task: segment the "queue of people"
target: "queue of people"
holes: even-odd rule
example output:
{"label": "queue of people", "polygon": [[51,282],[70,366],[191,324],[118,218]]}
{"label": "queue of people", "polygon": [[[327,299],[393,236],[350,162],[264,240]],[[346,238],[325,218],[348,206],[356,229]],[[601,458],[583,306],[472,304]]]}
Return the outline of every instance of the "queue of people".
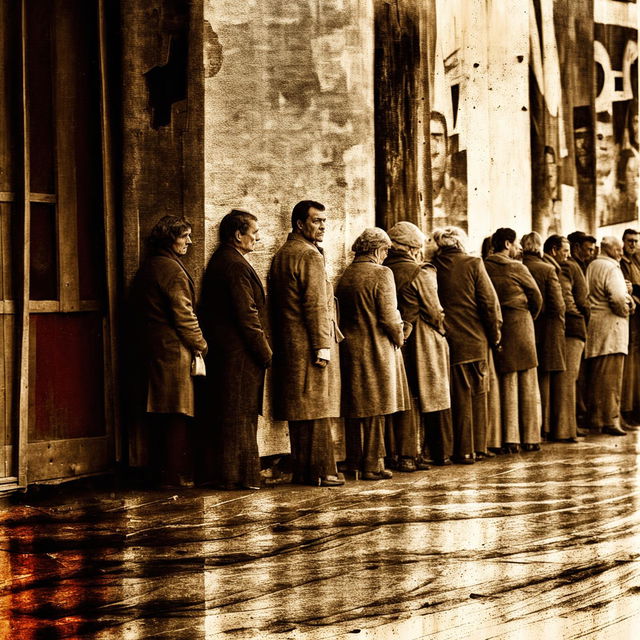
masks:
{"label": "queue of people", "polygon": [[[468,464],[501,455],[540,450],[543,439],[571,443],[596,431],[620,437],[640,424],[640,276],[638,233],[628,228],[622,238],[604,237],[597,254],[595,238],[582,232],[543,239],[533,231],[518,241],[514,229],[500,228],[483,245],[482,257],[470,256],[466,233],[457,227],[436,228],[430,236],[406,220],[388,229],[366,228],[353,243],[354,257],[333,289],[326,273],[322,246],[327,217],[324,205],[306,199],[292,209],[291,232],[272,260],[266,289],[246,257],[259,239],[259,222],[251,212],[232,210],[220,223],[220,244],[206,268],[199,303],[194,298],[193,282],[181,260],[191,242],[189,221],[167,215],[152,230],[149,256],[139,271],[134,288],[148,375],[146,405],[155,444],[153,461],[160,483],[189,485],[194,482],[194,449],[202,463],[198,481],[226,489],[258,489],[261,482],[256,423],[262,408],[266,370],[272,367],[270,400],[274,419],[288,422],[294,482],[319,486],[342,486],[345,470],[364,480],[377,481],[392,477],[393,471],[414,472],[433,465]],[[344,428],[346,460],[336,460],[334,430]],[[198,357],[204,356],[206,375],[194,368]],[[205,436],[195,443],[195,423]]]}

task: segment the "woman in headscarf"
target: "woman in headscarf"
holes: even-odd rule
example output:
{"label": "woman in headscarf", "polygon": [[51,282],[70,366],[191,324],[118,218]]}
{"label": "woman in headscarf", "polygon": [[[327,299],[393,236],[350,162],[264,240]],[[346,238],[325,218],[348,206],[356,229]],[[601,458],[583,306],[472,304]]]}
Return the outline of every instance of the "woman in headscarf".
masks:
{"label": "woman in headscarf", "polygon": [[[401,220],[388,231],[392,244],[384,264],[392,270],[396,285],[399,309],[403,320],[413,327],[403,349],[404,362],[412,398],[412,410],[394,414],[391,420],[398,470],[405,471],[428,468],[423,461],[429,456],[439,465],[450,464],[453,451],[453,437],[450,406],[449,364],[449,349],[444,333],[444,311],[438,298],[437,273],[434,266],[428,262],[422,263],[424,257],[431,258],[435,250],[435,245],[415,224]],[[418,444],[421,440],[423,444],[423,456],[418,455]]]}
{"label": "woman in headscarf", "polygon": [[340,279],[336,292],[340,307],[340,327],[346,339],[341,343],[341,362],[343,385],[343,413],[346,418],[347,465],[360,472],[364,480],[377,480],[392,477],[392,473],[384,468],[385,447],[384,442],[385,415],[410,409],[410,396],[401,351],[405,338],[403,321],[398,310],[393,272],[382,264],[391,245],[389,237],[381,228],[368,228],[358,237],[352,247],[355,257]]}

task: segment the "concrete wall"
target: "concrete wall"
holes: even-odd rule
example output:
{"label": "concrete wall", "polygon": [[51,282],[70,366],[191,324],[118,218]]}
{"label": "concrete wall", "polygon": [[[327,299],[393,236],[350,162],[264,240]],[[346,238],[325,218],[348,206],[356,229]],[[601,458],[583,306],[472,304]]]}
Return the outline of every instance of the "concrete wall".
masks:
{"label": "concrete wall", "polygon": [[[258,216],[261,227],[261,246],[248,257],[264,280],[273,254],[284,241],[290,229],[290,213],[294,204],[301,199],[315,199],[327,205],[328,226],[324,244],[329,274],[335,280],[347,262],[352,241],[363,228],[374,225],[373,34],[372,0],[246,0],[209,0],[204,3],[205,96],[204,115],[206,258],[216,246],[219,220],[233,207],[247,209]],[[289,449],[284,425],[271,425],[267,419],[260,430],[261,456]]]}

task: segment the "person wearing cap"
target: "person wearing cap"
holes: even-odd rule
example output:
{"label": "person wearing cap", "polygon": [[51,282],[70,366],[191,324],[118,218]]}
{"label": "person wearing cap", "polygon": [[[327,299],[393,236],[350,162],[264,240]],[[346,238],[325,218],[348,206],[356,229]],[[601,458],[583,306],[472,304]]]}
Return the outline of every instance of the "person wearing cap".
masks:
{"label": "person wearing cap", "polygon": [[585,348],[585,358],[588,364],[589,380],[588,412],[591,428],[612,435],[623,436],[627,433],[621,428],[621,400],[624,360],[628,351],[629,331],[629,316],[635,309],[635,305],[629,293],[619,262],[623,254],[623,245],[618,237],[604,237],[601,243],[601,253],[587,268],[587,282],[591,314],[587,330],[587,338]]}
{"label": "person wearing cap", "polygon": [[439,297],[445,312],[444,321],[446,336],[450,350],[450,369],[451,401],[454,443],[452,460],[462,464],[473,464],[475,460],[475,451],[486,452],[487,398],[488,379],[489,375],[487,357],[489,346],[496,347],[501,341],[502,314],[497,296],[481,259],[466,254],[465,247],[467,240],[466,233],[458,227],[450,226],[432,231],[438,250],[432,262],[436,268]]}
{"label": "person wearing cap", "polygon": [[636,304],[636,311],[630,316],[629,327],[629,348],[625,363],[623,378],[622,405],[622,414],[628,428],[637,426],[640,421],[640,253],[638,245],[640,236],[635,229],[628,228],[623,233],[623,254],[620,264],[624,277],[631,289],[631,294]]}
{"label": "person wearing cap", "polygon": [[405,325],[398,310],[393,272],[382,264],[392,242],[383,230],[376,227],[365,229],[355,241],[352,248],[355,254],[353,262],[346,268],[335,290],[340,309],[340,328],[345,337],[341,345],[341,361],[343,385],[343,414],[346,419],[347,466],[357,472],[362,472],[363,480],[379,480],[392,477],[392,472],[383,467],[386,453],[384,440],[385,416],[410,409],[410,395],[401,350],[405,340]]}
{"label": "person wearing cap", "polygon": [[[437,465],[450,464],[453,453],[453,439],[449,375],[449,348],[444,333],[444,312],[438,297],[436,268],[428,262],[421,264],[423,257],[431,258],[435,249],[433,242],[413,223],[401,220],[388,231],[392,244],[384,264],[392,270],[397,290],[398,306],[403,320],[412,326],[412,330],[403,348],[403,356],[412,398],[412,410],[391,415],[391,428],[387,432],[393,438],[398,470],[405,471],[428,468],[424,461],[429,455]],[[423,454],[419,455],[418,442],[424,443]]]}

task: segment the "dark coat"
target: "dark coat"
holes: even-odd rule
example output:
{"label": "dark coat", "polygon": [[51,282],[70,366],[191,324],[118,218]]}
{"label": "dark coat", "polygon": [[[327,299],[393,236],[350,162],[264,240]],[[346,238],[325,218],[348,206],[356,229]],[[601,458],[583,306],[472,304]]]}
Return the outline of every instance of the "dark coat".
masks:
{"label": "dark coat", "polygon": [[481,259],[470,256],[453,247],[440,248],[433,262],[437,272],[438,293],[445,315],[444,323],[450,350],[451,365],[486,360],[488,344],[493,346],[499,342],[502,323],[502,316],[498,299]]}
{"label": "dark coat", "polygon": [[194,416],[194,394],[191,364],[194,351],[206,352],[207,346],[194,311],[194,290],[193,281],[180,259],[168,249],[152,256],[146,260],[138,272],[133,287],[133,299],[136,306],[139,331],[139,341],[143,349],[147,373],[147,390],[146,411],[153,413],[176,413]]}
{"label": "dark coat", "polygon": [[265,293],[259,277],[254,269],[236,249],[229,245],[222,245],[212,255],[203,278],[201,298],[198,314],[209,349],[207,357],[207,375],[203,385],[207,390],[207,403],[217,417],[228,421],[245,417],[254,417],[261,413],[265,370],[270,365],[272,353],[265,332],[267,318]]}
{"label": "dark coat", "polygon": [[560,267],[554,259],[554,264],[536,254],[527,253],[523,257],[523,263],[530,272],[534,279],[542,296],[542,307],[538,316],[534,322],[536,345],[540,371],[562,371],[566,370],[565,319],[565,305],[559,279]]}
{"label": "dark coat", "polygon": [[341,313],[340,326],[345,338],[341,345],[342,378],[345,382],[343,389],[343,413],[345,417],[354,418],[386,415],[411,408],[410,395],[400,347],[404,344],[403,321],[397,307],[396,291],[393,274],[390,269],[376,263],[368,256],[358,256],[345,270],[336,288]]}
{"label": "dark coat", "polygon": [[586,280],[584,273],[580,265],[570,256],[561,266],[561,281],[566,308],[565,315],[565,336],[586,341],[586,326],[590,313]]}
{"label": "dark coat", "polygon": [[[271,266],[268,283],[273,344],[273,411],[275,419],[295,421],[340,417],[340,376],[339,345],[342,336],[338,328],[333,289],[326,275],[323,255],[318,247],[297,233],[290,233],[285,243],[274,256]],[[331,362],[324,368],[314,365],[318,349],[331,349]]]}
{"label": "dark coat", "polygon": [[535,340],[534,320],[538,315],[542,306],[542,297],[536,283],[528,269],[521,263],[500,254],[495,254],[488,257],[485,262],[487,270],[499,298],[502,311],[503,321],[502,350],[496,353],[495,360],[498,373],[508,373],[537,367],[538,363]]}

